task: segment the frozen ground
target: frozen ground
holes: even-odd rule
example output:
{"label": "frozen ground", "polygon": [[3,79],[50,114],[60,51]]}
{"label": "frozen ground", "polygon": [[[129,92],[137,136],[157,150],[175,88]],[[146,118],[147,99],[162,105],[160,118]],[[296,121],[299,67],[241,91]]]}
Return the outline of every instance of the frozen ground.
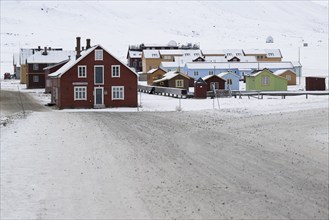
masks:
{"label": "frozen ground", "polygon": [[[285,99],[220,99],[221,109],[212,110],[212,100],[181,100],[183,111],[175,111],[179,99],[142,94],[142,107],[138,113],[136,109],[124,109],[125,113],[118,109],[106,109],[102,111],[88,110],[53,110],[38,112],[30,112],[26,117],[18,118],[1,128],[1,219],[167,219],[171,218],[192,219],[327,219],[329,203],[328,198],[328,96],[292,97]],[[21,87],[20,91],[36,98],[41,104],[47,102],[46,95],[38,90],[27,90]],[[1,81],[1,92],[13,90],[17,86],[15,81]]]}

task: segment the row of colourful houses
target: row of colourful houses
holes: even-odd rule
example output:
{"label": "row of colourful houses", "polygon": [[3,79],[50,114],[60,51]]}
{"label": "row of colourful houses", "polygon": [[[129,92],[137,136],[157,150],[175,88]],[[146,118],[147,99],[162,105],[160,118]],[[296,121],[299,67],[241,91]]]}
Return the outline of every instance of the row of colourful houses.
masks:
{"label": "row of colourful houses", "polygon": [[[194,82],[200,78],[210,85],[209,90],[213,88],[212,84],[214,83],[215,89],[236,90],[240,90],[240,77],[235,73],[231,71],[223,72],[216,74],[213,73],[205,76],[196,78],[192,77],[187,74],[176,71],[171,71],[167,72],[160,68],[150,70],[147,74],[147,84],[157,86],[172,87],[176,88],[187,89],[192,86],[194,86]],[[273,72],[265,67],[264,69],[255,71],[245,76],[246,86],[246,90],[269,90],[276,91],[278,90],[283,91],[287,90],[287,85],[296,85],[296,75],[293,71],[289,70],[278,70]]]}

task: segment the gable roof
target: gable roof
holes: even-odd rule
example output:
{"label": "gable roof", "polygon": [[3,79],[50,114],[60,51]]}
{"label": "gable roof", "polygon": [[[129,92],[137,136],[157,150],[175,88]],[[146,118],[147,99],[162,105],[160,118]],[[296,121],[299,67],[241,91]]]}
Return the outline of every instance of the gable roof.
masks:
{"label": "gable roof", "polygon": [[222,78],[227,75],[228,75],[228,74],[233,76],[237,78],[240,78],[238,75],[232,72],[223,72],[216,75]]}
{"label": "gable roof", "polygon": [[280,69],[282,70],[278,70],[272,73],[278,76],[288,71],[291,72],[296,75],[296,73],[294,71],[285,69]]}
{"label": "gable roof", "polygon": [[207,80],[213,77],[219,78],[225,81],[226,80],[221,77],[217,75],[208,75],[204,77],[201,78],[206,81]]}
{"label": "gable roof", "polygon": [[98,47],[102,48],[102,49],[114,58],[121,64],[124,66],[136,75],[138,74],[129,67],[118,59],[118,58],[113,55],[103,47],[102,46],[98,44],[98,45],[93,46],[90,48],[81,52],[81,55],[77,60],[75,56],[68,62],[55,72],[48,75],[51,77],[60,77],[64,74],[75,65],[78,63],[87,56]]}
{"label": "gable roof", "polygon": [[51,69],[65,63],[70,61],[70,59],[65,59],[67,60],[64,60],[60,62],[50,66],[48,66],[42,69],[45,70]]}
{"label": "gable roof", "polygon": [[159,82],[169,80],[179,75],[180,75],[188,79],[190,79],[190,77],[185,74],[175,71],[170,71],[163,75],[163,78],[153,81],[154,82]]}
{"label": "gable roof", "polygon": [[149,74],[153,74],[155,71],[160,70],[164,72],[166,72],[166,71],[160,68],[155,68],[150,70],[146,73]]}
{"label": "gable roof", "polygon": [[27,58],[27,63],[56,63],[66,60],[70,57],[74,57],[76,53],[75,51],[69,50],[49,50],[47,51],[47,55],[43,55],[44,50],[40,50],[42,51],[35,51],[35,53]]}
{"label": "gable roof", "polygon": [[264,55],[268,54],[264,51],[266,50],[260,49],[244,49],[243,51],[245,55],[251,55],[249,54],[258,55]]}

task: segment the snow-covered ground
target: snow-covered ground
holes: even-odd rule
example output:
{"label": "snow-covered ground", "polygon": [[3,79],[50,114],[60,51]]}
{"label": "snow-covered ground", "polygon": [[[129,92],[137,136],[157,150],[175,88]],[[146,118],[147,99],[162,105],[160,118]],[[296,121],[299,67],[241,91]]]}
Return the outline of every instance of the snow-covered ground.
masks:
{"label": "snow-covered ground", "polygon": [[[1,128],[1,219],[191,219],[326,219],[328,215],[328,105],[325,99],[320,100],[316,97],[316,101],[311,98],[302,101],[280,100],[244,100],[230,99],[233,101],[253,103],[253,110],[257,110],[257,115],[249,114],[250,110],[234,108],[231,115],[230,109],[177,112],[105,112],[94,111],[84,112],[51,111],[30,113],[27,117],[17,120]],[[255,107],[270,102],[275,111],[299,108],[298,112],[291,112],[272,114],[267,106],[263,112]],[[308,110],[300,110],[302,105]],[[172,99],[175,104],[178,99]]]}

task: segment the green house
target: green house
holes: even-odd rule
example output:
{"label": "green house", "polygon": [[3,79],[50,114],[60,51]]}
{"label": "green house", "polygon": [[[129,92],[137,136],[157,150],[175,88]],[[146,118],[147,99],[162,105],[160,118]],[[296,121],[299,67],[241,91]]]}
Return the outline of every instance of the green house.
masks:
{"label": "green house", "polygon": [[274,74],[269,70],[265,68],[266,69],[260,70],[262,71],[255,72],[246,77],[246,90],[252,90],[271,91],[287,91],[287,79],[283,78]]}

